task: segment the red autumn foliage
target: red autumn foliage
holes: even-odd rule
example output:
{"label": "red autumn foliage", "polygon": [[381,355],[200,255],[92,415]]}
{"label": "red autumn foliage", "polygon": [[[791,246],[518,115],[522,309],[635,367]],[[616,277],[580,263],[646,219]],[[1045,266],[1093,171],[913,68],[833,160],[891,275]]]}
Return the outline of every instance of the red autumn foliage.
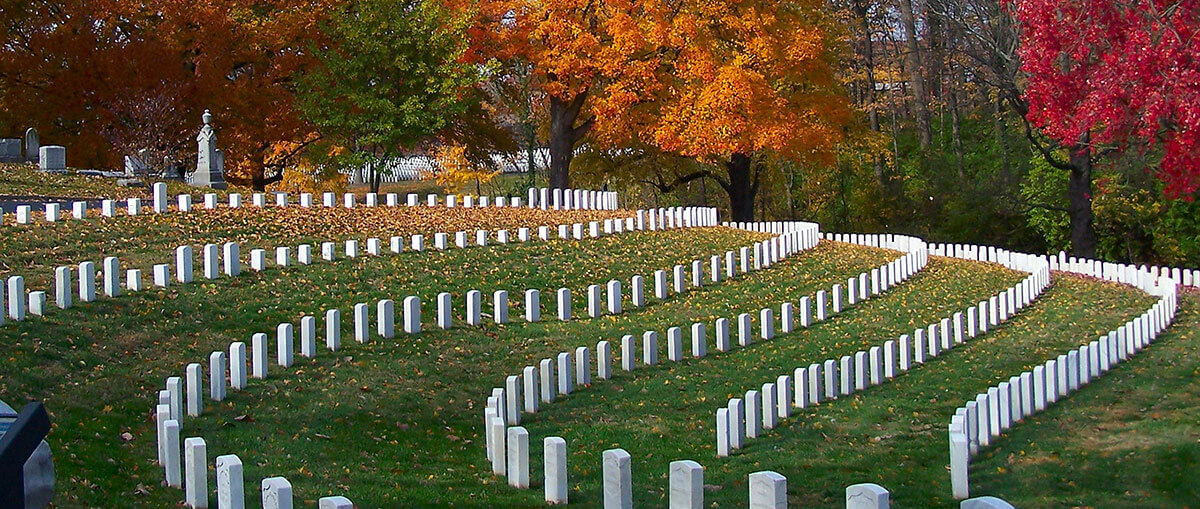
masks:
{"label": "red autumn foliage", "polygon": [[1119,150],[1155,150],[1163,155],[1156,174],[1165,182],[1165,194],[1170,198],[1193,199],[1200,185],[1200,0],[1012,0],[1009,6],[1021,25],[1020,56],[1028,81],[1025,92],[1029,105],[1028,120],[1064,146],[1070,146],[1088,132],[1094,145]]}

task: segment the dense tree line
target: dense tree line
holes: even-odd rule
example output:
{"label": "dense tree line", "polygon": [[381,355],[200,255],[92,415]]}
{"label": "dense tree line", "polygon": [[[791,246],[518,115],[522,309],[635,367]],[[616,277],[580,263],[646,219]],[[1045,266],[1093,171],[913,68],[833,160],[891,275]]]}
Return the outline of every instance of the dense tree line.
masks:
{"label": "dense tree line", "polygon": [[1186,264],[1200,264],[1200,211],[1194,203],[1200,176],[1200,60],[1194,35],[1200,24],[1200,0],[1106,0],[1100,1],[1000,0],[673,0],[650,2],[578,0],[231,0],[122,2],[110,0],[6,0],[0,19],[7,33],[0,51],[1,131],[12,134],[32,125],[54,142],[69,145],[73,166],[116,167],[124,155],[141,153],[151,166],[194,165],[193,131],[204,108],[215,112],[231,181],[261,189],[290,177],[317,181],[337,177],[337,167],[367,168],[375,189],[390,157],[415,153],[434,154],[443,169],[438,181],[459,184],[496,171],[492,154],[550,151],[544,182],[553,187],[606,186],[645,202],[719,205],[735,220],[786,218],[817,220],[835,230],[916,232],[938,241],[984,242],[1031,250],[1067,249],[1079,255]]}

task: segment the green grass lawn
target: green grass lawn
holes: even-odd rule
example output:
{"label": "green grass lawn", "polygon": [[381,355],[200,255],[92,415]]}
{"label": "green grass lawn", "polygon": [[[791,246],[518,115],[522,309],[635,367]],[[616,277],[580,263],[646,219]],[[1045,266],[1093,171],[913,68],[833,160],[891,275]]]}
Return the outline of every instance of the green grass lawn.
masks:
{"label": "green grass lawn", "polygon": [[[745,504],[745,477],[753,471],[771,469],[805,482],[790,483],[789,493],[823,485],[806,481],[812,474],[787,470],[788,462],[819,460],[830,443],[794,443],[792,430],[806,421],[804,414],[760,439],[750,440],[746,449],[730,458],[716,458],[715,447],[714,412],[732,397],[737,397],[799,367],[852,353],[922,327],[1012,285],[1022,278],[1018,273],[994,266],[933,257],[927,269],[888,293],[854,307],[830,321],[732,353],[617,377],[614,382],[575,394],[547,408],[524,424],[530,430],[532,448],[540,457],[540,437],[562,436],[567,440],[576,491],[571,494],[576,500],[592,505],[600,503],[599,465],[602,450],[621,446],[632,454],[636,504],[645,506],[665,504],[667,464],[676,459],[693,459],[706,467],[705,483],[724,487],[706,496],[721,506]],[[817,415],[847,404],[852,397],[813,410]],[[809,506],[805,496],[799,507]]]}
{"label": "green grass lawn", "polygon": [[[826,244],[817,250],[731,284],[723,284],[648,307],[645,311],[595,320],[495,326],[428,332],[414,338],[374,342],[362,348],[354,346],[352,361],[326,357],[272,382],[268,388],[255,387],[196,424],[201,435],[226,451],[261,451],[242,459],[257,466],[247,470],[247,480],[277,472],[300,472],[293,481],[300,500],[309,500],[353,486],[355,501],[367,507],[406,505],[535,505],[541,495],[510,490],[503,483],[497,484],[486,467],[479,428],[485,396],[503,377],[538,359],[602,339],[616,340],[620,334],[679,324],[678,318],[721,292],[728,297],[746,295],[743,285],[774,289],[774,293],[741,301],[725,299],[729,308],[742,309],[806,293],[885,261],[897,254]],[[235,420],[239,415],[253,415],[253,424]],[[287,422],[305,422],[299,429],[291,429]],[[151,441],[143,449],[152,455]]]}
{"label": "green grass lawn", "polygon": [[[79,262],[91,260],[100,268],[103,256],[118,256],[124,269],[141,268],[147,283],[153,263],[173,263],[175,247],[192,244],[198,273],[202,258],[201,247],[208,243],[239,242],[243,264],[247,268],[251,248],[269,249],[269,262],[274,263],[273,249],[278,246],[293,246],[293,261],[297,244],[308,243],[314,246],[314,257],[320,257],[320,242],[355,238],[360,240],[360,252],[365,253],[367,232],[382,239],[385,250],[389,236],[420,234],[427,235],[426,245],[432,249],[434,232],[444,232],[450,235],[457,231],[467,231],[473,244],[475,229],[511,229],[510,236],[515,240],[517,227],[562,224],[628,217],[633,213],[626,211],[569,211],[553,212],[524,208],[482,209],[474,208],[412,207],[304,208],[296,207],[259,209],[245,206],[238,209],[195,210],[191,213],[150,214],[104,218],[96,212],[89,220],[0,226],[0,278],[22,274],[28,289],[47,289],[52,296],[54,268],[61,265],[77,266]],[[536,236],[536,228],[531,228],[531,236]],[[496,242],[493,234],[488,242]],[[340,257],[343,246],[338,245]]]}
{"label": "green grass lawn", "polygon": [[975,493],[1001,496],[1019,507],[1054,506],[1143,508],[1147,507],[1196,507],[1200,502],[1200,416],[1200,295],[1193,289],[1181,297],[1176,322],[1145,350],[1073,395],[1014,428],[971,462],[971,488]]}
{"label": "green grass lawn", "polygon": [[[167,375],[181,373],[184,361],[200,361],[213,349],[226,349],[231,341],[246,341],[253,332],[273,330],[275,325],[307,314],[320,315],[327,308],[342,308],[345,334],[351,336],[351,304],[414,294],[423,297],[427,327],[432,320],[432,297],[442,291],[454,291],[457,314],[462,317],[462,295],[469,289],[509,289],[515,302],[524,288],[540,288],[546,294],[559,287],[572,287],[579,307],[585,285],[649,272],[764,238],[761,234],[714,228],[703,230],[635,233],[586,241],[537,242],[488,248],[407,254],[251,274],[244,277],[148,291],[118,299],[104,299],[19,325],[9,324],[0,333],[8,346],[8,362],[0,367],[0,383],[5,401],[18,402],[28,397],[45,399],[56,422],[56,435],[72,454],[60,460],[59,473],[77,481],[84,490],[66,490],[64,499],[99,504],[118,493],[132,494],[133,484],[111,492],[90,486],[130,481],[114,474],[118,471],[146,470],[152,438],[143,427],[152,396]],[[137,431],[142,449],[124,454],[108,454],[122,431]],[[480,341],[507,329],[522,330],[526,325],[486,327]],[[460,369],[475,369],[473,356],[466,356]],[[553,300],[548,297],[542,302],[549,316]],[[452,338],[464,329],[441,333]]]}
{"label": "green grass lawn", "polygon": [[[897,252],[827,242],[768,269],[631,309],[628,278],[748,244],[766,235],[719,228],[640,233],[582,241],[539,242],[364,259],[277,270],[105,299],[0,330],[6,362],[0,365],[0,397],[18,407],[26,398],[44,399],[51,414],[60,506],[170,506],[182,499],[182,491],[163,487],[155,456],[152,408],[167,376],[182,376],[186,362],[201,362],[207,372],[207,354],[263,331],[272,336],[276,324],[318,316],[318,358],[279,368],[219,404],[205,400],[205,416],[184,419],[182,437],[204,436],[210,458],[236,452],[245,464],[246,492],[254,508],[260,479],[280,475],[292,481],[298,505],[313,507],[320,496],[345,494],[362,507],[430,506],[541,507],[541,438],[558,434],[568,440],[572,503],[598,506],[601,450],[621,446],[632,453],[636,506],[665,506],[668,462],[691,458],[705,466],[708,506],[744,507],[747,474],[770,469],[787,475],[792,506],[841,506],[845,485],[874,481],[892,490],[894,504],[906,507],[950,506],[945,428],[954,409],[990,386],[1140,314],[1153,300],[1126,287],[1058,274],[1044,296],[1004,325],[880,387],[800,412],[728,459],[714,456],[714,409],[794,368],[880,344],[977,302],[1019,281],[1024,275],[995,266],[936,257],[913,279],[814,327],[722,354],[713,347],[712,320],[742,313],[760,309],[794,301],[900,256]],[[1146,352],[1039,416],[1018,425],[972,463],[972,490],[1009,498],[1020,506],[1095,505],[1130,496],[1130,506],[1195,505],[1195,391],[1196,297],[1185,299],[1179,323]],[[68,231],[0,240],[1,262],[49,273],[53,265],[96,256],[94,245],[54,249],[55,238],[77,235],[130,253],[158,253],[160,264],[176,244],[209,242],[221,236],[270,247],[337,235],[358,237],[467,229],[457,225],[520,224],[537,212],[489,218],[400,209],[322,219],[306,216],[212,220],[174,230],[149,217],[130,220],[127,231],[89,220]],[[483,405],[492,387],[540,359],[605,339],[613,343],[615,377],[556,401],[522,423],[530,430],[532,490],[515,490],[489,473],[481,431]],[[666,337],[660,337],[660,366],[620,372],[619,336],[694,323],[709,325],[709,358],[673,363],[666,360]],[[421,296],[425,333],[360,344],[353,341],[351,305],[381,299],[409,296]],[[554,288],[571,287],[576,317],[584,315],[585,287],[610,279],[624,281],[626,314],[565,322],[554,320]],[[468,326],[461,322],[464,293],[472,288],[483,291],[485,312],[493,289],[510,290],[512,324]],[[342,309],[342,350],[332,354],[323,348],[323,311]],[[445,290],[454,296],[456,329],[433,330],[434,296]],[[529,287],[542,290],[543,322],[523,323],[520,292]],[[167,239],[148,247],[122,246],[118,239],[141,227]],[[1106,466],[1139,469],[1132,482]],[[48,254],[52,261],[32,262],[20,249]],[[1092,452],[1095,443],[1107,444],[1107,455]]]}
{"label": "green grass lawn", "polygon": [[[145,179],[142,187],[132,187],[118,186],[116,178],[99,177],[79,174],[71,170],[64,174],[55,174],[41,171],[35,164],[0,163],[0,195],[64,198],[93,199],[102,199],[151,198],[151,192],[149,187],[155,180]],[[234,191],[248,196],[253,190],[235,187],[225,190],[204,189],[193,187],[181,181],[167,181],[169,194],[173,196],[179,194],[190,194],[197,199],[201,199],[205,193],[216,193],[223,197]]]}

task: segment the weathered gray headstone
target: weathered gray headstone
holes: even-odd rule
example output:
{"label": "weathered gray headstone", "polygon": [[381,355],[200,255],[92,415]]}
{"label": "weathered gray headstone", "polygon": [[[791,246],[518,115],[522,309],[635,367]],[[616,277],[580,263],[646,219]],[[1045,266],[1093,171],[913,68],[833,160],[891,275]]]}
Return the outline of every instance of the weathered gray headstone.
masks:
{"label": "weathered gray headstone", "polygon": [[39,168],[43,171],[65,171],[66,167],[66,150],[64,146],[51,145],[39,147]]}
{"label": "weathered gray headstone", "polygon": [[39,137],[35,128],[31,127],[26,130],[24,138],[25,142],[25,161],[32,163],[39,163],[40,147]]}
{"label": "weathered gray headstone", "polygon": [[206,109],[202,117],[203,125],[196,139],[198,144],[198,153],[196,170],[189,176],[189,181],[193,186],[217,189],[226,189],[227,185],[224,178],[224,155],[216,146],[216,135],[210,124],[213,115]]}

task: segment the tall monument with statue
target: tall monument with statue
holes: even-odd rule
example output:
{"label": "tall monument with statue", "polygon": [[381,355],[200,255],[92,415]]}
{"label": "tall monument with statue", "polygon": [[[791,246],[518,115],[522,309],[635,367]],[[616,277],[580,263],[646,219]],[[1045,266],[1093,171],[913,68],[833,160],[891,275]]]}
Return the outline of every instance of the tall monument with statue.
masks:
{"label": "tall monument with statue", "polygon": [[188,180],[191,185],[198,187],[207,187],[215,189],[226,189],[227,185],[224,178],[224,157],[222,151],[216,148],[216,138],[215,133],[210,124],[213,115],[206,109],[202,117],[204,124],[197,138],[198,146],[198,153],[196,170],[189,176]]}

